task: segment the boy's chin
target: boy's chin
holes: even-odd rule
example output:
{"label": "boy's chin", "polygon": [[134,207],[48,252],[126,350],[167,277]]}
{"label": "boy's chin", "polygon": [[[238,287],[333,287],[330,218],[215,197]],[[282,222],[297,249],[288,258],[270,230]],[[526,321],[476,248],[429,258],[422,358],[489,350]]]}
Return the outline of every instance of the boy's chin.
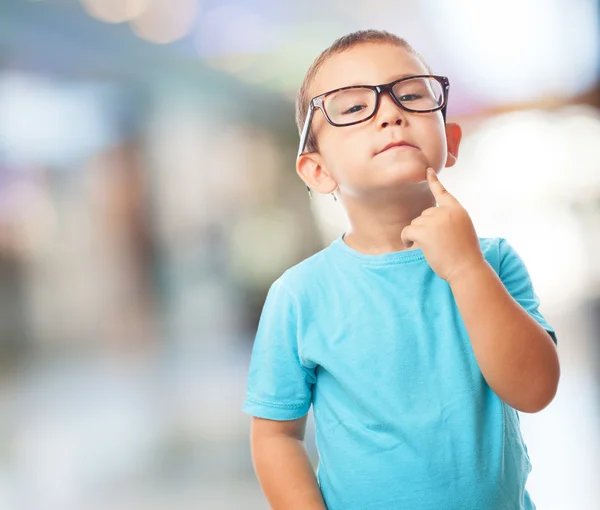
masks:
{"label": "boy's chin", "polygon": [[424,185],[427,185],[426,176],[426,171],[423,171],[423,176],[413,175],[407,175],[387,179],[383,179],[377,182],[372,182],[362,188],[357,194],[362,196],[366,200],[375,202],[381,204],[390,200],[394,201],[401,198],[404,199],[410,196],[414,196],[417,189],[421,189]]}
{"label": "boy's chin", "polygon": [[381,182],[389,185],[416,184],[427,180],[427,171],[428,165],[421,162],[400,162],[382,168],[380,172]]}
{"label": "boy's chin", "polygon": [[349,186],[355,190],[351,193],[357,197],[361,196],[366,199],[371,200],[385,200],[386,197],[401,197],[414,192],[416,186],[423,186],[423,182],[427,183],[427,165],[420,161],[405,161],[403,162],[394,162],[383,167],[379,166],[374,168],[361,170],[356,173],[354,185]]}

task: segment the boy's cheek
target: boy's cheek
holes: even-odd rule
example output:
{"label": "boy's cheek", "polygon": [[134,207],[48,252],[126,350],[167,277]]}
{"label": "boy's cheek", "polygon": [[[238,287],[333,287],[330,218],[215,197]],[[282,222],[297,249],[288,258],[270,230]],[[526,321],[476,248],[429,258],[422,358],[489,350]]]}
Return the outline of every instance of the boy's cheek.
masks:
{"label": "boy's cheek", "polygon": [[375,137],[371,134],[359,129],[358,126],[350,126],[345,128],[339,128],[339,132],[336,135],[336,145],[339,153],[342,152],[350,157],[364,161],[374,154],[375,146]]}
{"label": "boy's cheek", "polygon": [[336,162],[343,163],[358,155],[358,150],[357,141],[353,133],[342,128],[338,128],[338,132],[323,133],[322,142],[322,147],[329,159],[333,158]]}
{"label": "boy's cheek", "polygon": [[445,165],[447,157],[447,145],[443,130],[441,133],[439,130],[434,129],[422,133],[420,138],[421,142],[419,146],[430,166],[439,169],[443,168]]}

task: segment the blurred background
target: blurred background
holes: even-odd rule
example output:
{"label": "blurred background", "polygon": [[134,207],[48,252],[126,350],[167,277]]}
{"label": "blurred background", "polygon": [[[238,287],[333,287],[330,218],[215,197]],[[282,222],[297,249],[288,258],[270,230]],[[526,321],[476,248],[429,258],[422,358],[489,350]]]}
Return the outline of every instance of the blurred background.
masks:
{"label": "blurred background", "polygon": [[[480,236],[506,236],[528,264],[543,313],[558,332],[562,382],[554,403],[537,415],[522,415],[523,432],[534,464],[528,487],[540,510],[600,509],[600,52],[598,3],[591,0],[507,0],[493,3],[464,0],[275,1],[262,0],[0,0],[0,510],[268,509],[252,470],[248,439],[250,418],[241,412],[253,336],[268,287],[284,270],[326,246],[345,229],[344,216],[329,195],[310,201],[293,167],[298,142],[292,100],[311,61],[336,38],[356,29],[383,28],[404,36],[451,85],[449,118],[462,124],[465,135],[458,164],[442,173],[442,180],[470,212]],[[315,463],[313,424],[310,420],[307,443]]]}

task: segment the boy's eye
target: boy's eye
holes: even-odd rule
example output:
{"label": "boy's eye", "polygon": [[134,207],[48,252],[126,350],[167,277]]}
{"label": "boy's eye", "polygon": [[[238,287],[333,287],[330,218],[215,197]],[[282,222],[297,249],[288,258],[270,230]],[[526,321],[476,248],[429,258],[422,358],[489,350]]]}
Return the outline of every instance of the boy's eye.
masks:
{"label": "boy's eye", "polygon": [[417,94],[405,94],[399,97],[399,102],[408,102],[418,100],[422,98],[424,96]]}
{"label": "boy's eye", "polygon": [[341,90],[326,97],[324,101],[325,108],[334,122],[336,117],[340,117],[340,122],[353,122],[361,119],[370,112],[376,101],[376,97],[373,90],[364,88],[350,88],[352,89]]}
{"label": "boy's eye", "polygon": [[357,113],[366,108],[366,105],[362,104],[362,105],[357,104],[343,110],[342,113],[344,115],[350,114]]}

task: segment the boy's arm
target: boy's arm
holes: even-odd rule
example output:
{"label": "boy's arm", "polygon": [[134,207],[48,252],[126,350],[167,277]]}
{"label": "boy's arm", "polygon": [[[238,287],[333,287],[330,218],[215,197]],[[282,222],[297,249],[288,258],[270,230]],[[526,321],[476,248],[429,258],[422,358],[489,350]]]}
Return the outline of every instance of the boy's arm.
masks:
{"label": "boy's arm", "polygon": [[304,444],[304,438],[307,415],[296,420],[282,421],[269,420],[253,417],[251,431],[251,445],[253,462],[259,482],[272,510],[326,510],[316,477]]}
{"label": "boy's arm", "polygon": [[468,333],[477,362],[488,384],[501,399],[517,410],[531,413],[540,411],[550,403],[556,394],[560,373],[557,350],[550,335],[509,293],[496,273],[486,260],[463,271],[448,281]]}
{"label": "boy's arm", "polygon": [[[481,371],[489,385],[499,397],[515,409],[526,412],[538,412],[550,403],[556,394],[560,373],[557,351],[550,335],[512,296],[496,273],[483,256],[478,238],[469,215],[455,197],[449,193],[439,180],[435,171],[430,167],[427,172],[427,180],[438,206],[427,209],[402,230],[401,239],[407,247],[412,243],[421,248],[430,266],[438,275],[449,283],[468,333],[475,356]],[[522,284],[526,275],[522,273],[519,277]]]}

